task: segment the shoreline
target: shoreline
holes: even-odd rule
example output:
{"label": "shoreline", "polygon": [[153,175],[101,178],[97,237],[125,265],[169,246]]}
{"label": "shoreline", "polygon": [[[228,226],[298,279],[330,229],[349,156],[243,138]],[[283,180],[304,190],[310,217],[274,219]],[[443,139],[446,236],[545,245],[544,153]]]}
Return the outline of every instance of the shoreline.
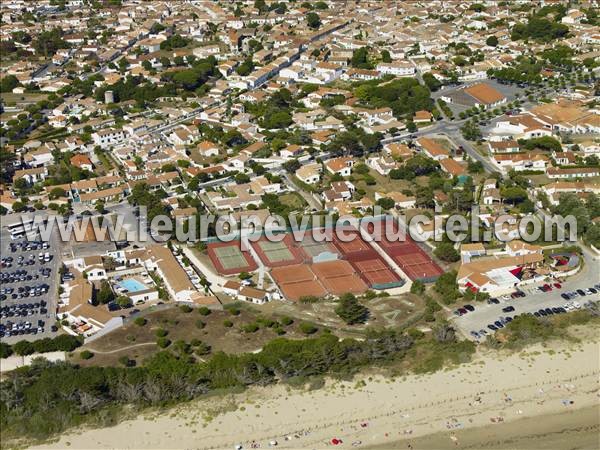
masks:
{"label": "shoreline", "polygon": [[387,444],[364,447],[369,450],[386,450],[390,448],[409,448],[408,444],[413,450],[448,448],[454,447],[464,449],[501,449],[510,448],[535,449],[563,449],[567,448],[588,449],[597,449],[600,444],[600,405],[591,407],[534,417],[519,419],[513,422],[485,426],[461,430],[451,433],[443,432],[427,435],[413,439],[407,438]]}
{"label": "shoreline", "polygon": [[[253,442],[265,449],[274,439],[281,448],[407,448],[406,438],[416,442],[445,442],[453,448],[451,435],[469,442],[469,434],[492,442],[506,426],[512,426],[522,419],[546,423],[538,418],[570,412],[577,414],[599,406],[600,398],[600,344],[595,337],[593,341],[578,343],[555,342],[546,346],[536,345],[517,353],[506,355],[495,352],[478,356],[473,362],[427,375],[408,375],[392,379],[377,375],[362,375],[351,381],[328,381],[324,387],[314,390],[293,389],[285,385],[249,389],[243,393],[194,401],[165,412],[147,413],[109,428],[84,430],[65,434],[56,442],[43,444],[32,448],[68,448],[79,449],[104,448],[167,449],[232,448],[241,443],[244,449],[251,448]],[[331,439],[341,439],[343,444],[331,445]],[[538,434],[547,434],[553,431],[549,429]]]}

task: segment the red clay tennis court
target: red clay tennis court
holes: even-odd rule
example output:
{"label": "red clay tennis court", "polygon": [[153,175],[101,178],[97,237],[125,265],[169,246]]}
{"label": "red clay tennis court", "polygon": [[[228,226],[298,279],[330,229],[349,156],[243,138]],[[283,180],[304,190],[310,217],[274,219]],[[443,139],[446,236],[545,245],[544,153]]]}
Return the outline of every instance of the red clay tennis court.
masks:
{"label": "red clay tennis court", "polygon": [[401,278],[392,270],[388,266],[382,259],[370,259],[360,261],[352,262],[352,264],[357,270],[359,274],[371,287],[376,288],[380,286],[388,286],[394,284],[400,284]]}
{"label": "red clay tennis court", "polygon": [[[388,223],[381,221],[364,227],[368,233],[374,236],[382,250],[391,257],[399,266],[406,275],[413,281],[417,279],[431,280],[436,278],[444,272],[411,237],[402,233],[397,222],[393,221]],[[401,239],[392,240],[386,231],[401,235]]]}
{"label": "red clay tennis court", "polygon": [[282,241],[270,241],[265,238],[263,238],[251,244],[264,265],[270,267],[278,267],[298,264],[304,261],[304,256],[298,248],[294,247],[291,235],[287,234]]}
{"label": "red clay tennis court", "polygon": [[404,241],[410,241],[410,239],[402,229],[401,231],[398,224],[395,220],[391,220],[388,222],[384,221],[362,224],[363,229],[383,248],[400,244]]}
{"label": "red clay tennis court", "polygon": [[348,255],[363,252],[370,251],[374,249],[369,244],[363,240],[358,231],[351,233],[347,232],[346,235],[348,236],[352,236],[352,240],[342,241],[337,236],[334,240],[335,245],[343,254]]}
{"label": "red clay tennis court", "polygon": [[297,301],[304,296],[311,296],[322,297],[327,295],[327,291],[317,279],[309,266],[305,264],[298,264],[289,266],[273,268],[269,274],[280,288],[284,296],[290,300]]}
{"label": "red clay tennis court", "polygon": [[219,274],[226,275],[230,275],[237,274],[241,272],[250,272],[257,269],[257,265],[248,252],[242,252],[239,241],[221,242],[208,244],[207,249],[208,255],[213,265]]}
{"label": "red clay tennis court", "polygon": [[412,253],[400,254],[393,257],[394,260],[411,280],[424,279],[431,279],[439,277],[443,272],[439,266],[421,250],[419,253]]}
{"label": "red clay tennis court", "polygon": [[362,294],[369,288],[355,271],[351,264],[348,261],[338,260],[313,264],[311,268],[321,283],[327,290],[330,294],[338,296],[347,293]]}

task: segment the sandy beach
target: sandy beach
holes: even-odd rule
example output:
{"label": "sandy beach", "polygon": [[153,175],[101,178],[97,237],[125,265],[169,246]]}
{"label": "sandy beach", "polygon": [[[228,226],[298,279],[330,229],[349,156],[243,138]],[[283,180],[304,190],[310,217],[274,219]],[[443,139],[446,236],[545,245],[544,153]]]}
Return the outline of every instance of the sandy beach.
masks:
{"label": "sandy beach", "polygon": [[87,430],[63,435],[58,441],[34,448],[55,448],[90,449],[94,448],[167,449],[235,448],[238,443],[245,448],[265,448],[275,441],[282,448],[541,448],[597,448],[600,395],[600,344],[597,338],[581,343],[538,345],[516,354],[487,353],[468,364],[427,375],[411,375],[392,379],[373,375],[349,382],[330,381],[321,389],[311,390],[291,388],[284,385],[251,389],[241,394],[197,401],[166,412],[148,414],[110,428]]}

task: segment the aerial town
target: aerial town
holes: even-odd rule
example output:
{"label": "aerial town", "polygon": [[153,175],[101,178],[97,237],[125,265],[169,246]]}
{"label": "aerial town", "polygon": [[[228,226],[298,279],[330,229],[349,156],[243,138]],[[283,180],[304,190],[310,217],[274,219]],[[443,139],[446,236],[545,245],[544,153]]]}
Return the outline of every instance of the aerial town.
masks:
{"label": "aerial town", "polygon": [[[7,446],[38,444],[85,421],[108,427],[107,411],[133,404],[142,409],[201,398],[213,390],[287,383],[313,383],[310,377],[350,377],[375,367],[397,374],[430,373],[470,363],[489,351],[510,352],[554,340],[588,342],[581,356],[598,375],[598,338],[573,337],[570,326],[598,326],[600,315],[600,10],[597,0],[476,1],[122,0],[4,0],[0,6],[0,208],[1,216],[0,358],[3,377],[25,377],[23,384],[39,383],[33,392],[7,384],[0,399]],[[237,417],[249,431],[241,436],[226,412],[222,419],[232,428],[217,432],[216,422],[196,426],[199,445],[192,434],[145,441],[143,430],[126,443],[109,431],[94,436],[98,448],[230,448],[351,446],[388,445],[441,431],[452,434],[443,445],[460,445],[453,420],[442,430],[406,426],[401,436],[389,437],[384,425],[359,418],[341,432],[333,426],[284,430],[276,437],[254,423],[252,413]],[[94,370],[115,370],[93,394],[66,386]],[[106,380],[149,372],[147,381],[127,392]],[[273,424],[312,423],[310,415],[271,418]],[[72,436],[55,447],[88,448],[86,440]],[[581,417],[593,396],[570,390],[562,399],[581,395]],[[69,397],[54,393],[51,378],[63,378]],[[294,223],[307,219],[309,232],[297,239]],[[457,217],[464,219],[463,239],[452,238]],[[244,229],[248,215],[261,222],[259,229]],[[46,409],[38,406],[40,391],[49,391]],[[320,421],[334,421],[334,403]],[[587,371],[581,382],[598,391]],[[157,224],[162,220],[173,224],[173,233]],[[492,423],[505,422],[505,413],[497,413]],[[229,240],[218,234],[223,219]],[[536,375],[519,373],[537,385]],[[581,434],[582,447],[591,436]]]}

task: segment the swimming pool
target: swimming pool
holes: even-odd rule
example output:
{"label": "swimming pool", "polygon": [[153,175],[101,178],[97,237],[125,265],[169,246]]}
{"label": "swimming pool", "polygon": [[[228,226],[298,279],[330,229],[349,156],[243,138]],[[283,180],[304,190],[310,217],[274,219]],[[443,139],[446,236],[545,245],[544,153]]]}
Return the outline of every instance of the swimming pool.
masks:
{"label": "swimming pool", "polygon": [[148,289],[144,284],[137,280],[132,278],[128,278],[118,283],[119,287],[128,291],[129,292],[136,292],[146,290]]}

